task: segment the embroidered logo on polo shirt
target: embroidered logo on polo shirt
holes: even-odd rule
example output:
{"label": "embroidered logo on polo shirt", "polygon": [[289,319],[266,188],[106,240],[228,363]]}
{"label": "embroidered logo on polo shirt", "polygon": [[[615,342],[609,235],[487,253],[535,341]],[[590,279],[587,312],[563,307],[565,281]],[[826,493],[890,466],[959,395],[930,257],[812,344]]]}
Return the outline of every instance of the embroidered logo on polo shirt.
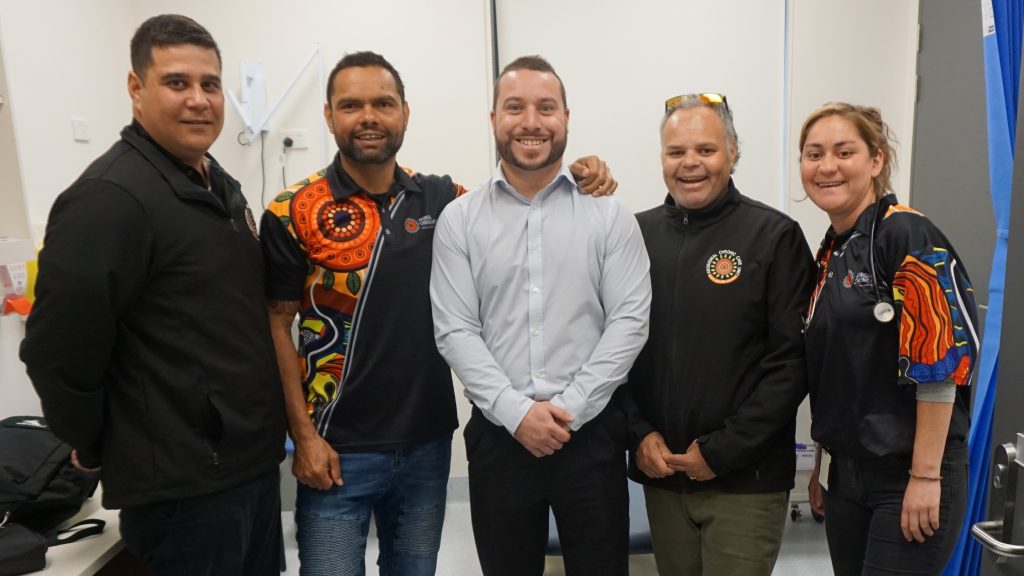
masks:
{"label": "embroidered logo on polo shirt", "polygon": [[742,267],[742,259],[735,251],[729,250],[719,250],[708,259],[706,266],[706,273],[709,280],[716,284],[722,285],[731,283],[738,279],[741,273]]}
{"label": "embroidered logo on polo shirt", "polygon": [[436,224],[436,219],[430,215],[426,215],[419,218],[420,219],[407,218],[404,222],[404,227],[407,232],[411,234],[415,234],[421,230],[426,229],[434,228]]}
{"label": "embroidered logo on polo shirt", "polygon": [[856,285],[857,287],[868,289],[873,288],[874,284],[870,274],[866,272],[858,272],[848,271],[842,282],[842,286],[845,288],[850,288]]}

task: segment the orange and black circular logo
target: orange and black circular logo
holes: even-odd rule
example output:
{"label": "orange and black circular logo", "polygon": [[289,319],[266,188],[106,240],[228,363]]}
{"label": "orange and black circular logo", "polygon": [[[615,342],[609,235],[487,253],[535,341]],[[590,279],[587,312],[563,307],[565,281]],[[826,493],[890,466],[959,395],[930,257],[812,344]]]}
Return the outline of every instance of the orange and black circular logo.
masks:
{"label": "orange and black circular logo", "polygon": [[742,266],[742,259],[735,251],[729,250],[719,250],[708,259],[706,266],[706,272],[708,279],[717,284],[728,284],[733,282],[740,277]]}
{"label": "orange and black circular logo", "polygon": [[380,228],[380,219],[374,201],[356,194],[339,200],[334,199],[326,177],[298,191],[291,203],[291,221],[298,236],[306,247],[309,259],[316,264],[333,271],[353,271],[362,269],[368,265],[377,233]]}

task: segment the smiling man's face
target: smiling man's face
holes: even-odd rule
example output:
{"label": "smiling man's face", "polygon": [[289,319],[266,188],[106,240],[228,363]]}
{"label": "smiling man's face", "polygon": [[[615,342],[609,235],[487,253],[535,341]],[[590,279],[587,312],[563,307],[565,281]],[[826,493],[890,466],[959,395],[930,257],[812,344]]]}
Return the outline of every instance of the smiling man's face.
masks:
{"label": "smiling man's face", "polygon": [[382,164],[392,160],[402,145],[409,115],[408,105],[399,94],[395,79],[387,69],[377,66],[355,66],[339,71],[334,77],[330,103],[324,107],[325,119],[342,155],[353,162],[367,164]]}
{"label": "smiling man's face", "polygon": [[152,62],[139,78],[134,71],[129,73],[128,86],[133,108],[133,116],[159,145],[183,162],[199,169],[203,157],[220,134],[224,119],[224,99],[221,81],[221,65],[215,50],[190,44],[156,46],[152,50]]}
{"label": "smiling man's face", "polygon": [[724,192],[729,181],[737,150],[728,142],[724,124],[716,112],[706,106],[677,110],[666,120],[662,130],[662,156],[663,176],[668,190],[678,206],[692,210],[701,209],[711,204]]}
{"label": "smiling man's face", "polygon": [[556,170],[561,161],[567,142],[568,110],[564,107],[560,81],[554,74],[527,69],[518,69],[506,73],[499,81],[496,106],[492,113],[492,122],[497,150],[506,168],[528,171]]}

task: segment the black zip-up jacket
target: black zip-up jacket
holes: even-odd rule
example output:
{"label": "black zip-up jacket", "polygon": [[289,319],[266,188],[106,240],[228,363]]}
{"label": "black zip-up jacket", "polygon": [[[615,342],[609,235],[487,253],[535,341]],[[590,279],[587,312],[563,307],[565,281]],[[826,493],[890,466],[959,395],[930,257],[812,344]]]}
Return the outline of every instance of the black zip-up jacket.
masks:
{"label": "black zip-up jacket", "polygon": [[[620,399],[630,421],[631,442],[630,477],[641,483],[676,491],[692,491],[710,487],[744,494],[792,489],[795,469],[795,413],[807,390],[801,315],[813,282],[813,259],[799,224],[777,211],[741,195],[730,180],[727,190],[709,208],[693,211],[677,207],[670,195],[663,205],[636,215],[651,259],[652,304],[649,340],[633,367]],[[684,453],[695,438],[716,479],[696,483],[680,472],[662,479],[649,479],[636,465],[635,450],[641,440],[654,430],[662,433],[672,453]]]}
{"label": "black zip-up jacket", "polygon": [[29,316],[21,354],[54,434],[77,449],[84,466],[102,466],[104,507],[119,508],[216,492],[236,486],[276,467],[283,456],[284,430],[283,398],[270,334],[263,285],[263,260],[252,217],[236,182],[209,158],[210,191],[189,177],[181,165],[152,141],[135,123],[122,131],[121,138],[58,197],[50,213],[39,268],[34,309]]}

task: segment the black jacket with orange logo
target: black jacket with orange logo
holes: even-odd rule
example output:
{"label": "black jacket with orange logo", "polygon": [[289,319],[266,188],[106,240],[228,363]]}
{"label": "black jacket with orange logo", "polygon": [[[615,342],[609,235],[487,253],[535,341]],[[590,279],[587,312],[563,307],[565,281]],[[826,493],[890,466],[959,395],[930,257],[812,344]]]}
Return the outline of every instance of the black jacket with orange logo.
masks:
{"label": "black jacket with orange logo", "polygon": [[637,468],[634,453],[630,459],[630,476],[638,482],[675,491],[715,488],[733,492],[752,493],[789,490],[793,486],[795,462],[794,443],[796,410],[807,391],[801,315],[813,282],[813,260],[800,226],[788,216],[740,194],[731,181],[725,193],[708,208],[690,211],[677,207],[670,195],[662,205],[637,215],[651,261],[652,302],[649,338],[619,396],[629,418],[633,449],[649,432],[660,431],[673,453],[684,453],[695,439],[716,479],[698,484],[680,472],[663,479],[650,479]]}

